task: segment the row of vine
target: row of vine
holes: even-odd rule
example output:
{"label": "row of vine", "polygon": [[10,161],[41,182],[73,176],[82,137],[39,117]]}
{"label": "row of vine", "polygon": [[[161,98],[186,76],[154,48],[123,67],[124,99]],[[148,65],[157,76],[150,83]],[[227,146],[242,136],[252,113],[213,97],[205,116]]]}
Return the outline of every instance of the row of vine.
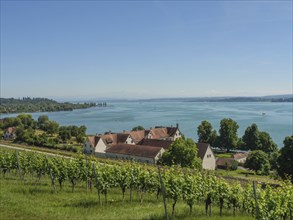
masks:
{"label": "row of vine", "polygon": [[[119,187],[121,189],[122,199],[124,202],[126,191],[129,191],[129,199],[132,204],[132,194],[134,190],[140,194],[140,203],[142,204],[145,193],[154,193],[159,197],[162,191],[158,171],[155,167],[147,166],[135,163],[126,163],[122,166],[105,164],[83,157],[76,159],[71,159],[58,157],[46,156],[42,154],[30,152],[20,152],[8,150],[0,150],[0,167],[4,176],[6,172],[17,171],[22,179],[27,175],[35,177],[37,183],[45,175],[50,177],[54,191],[57,192],[56,182],[61,190],[65,181],[69,181],[73,192],[77,182],[84,182],[86,186],[87,190],[95,187],[98,193],[99,202],[102,206],[103,201],[107,204],[107,196],[110,189]],[[233,211],[234,215],[239,211],[249,213],[259,219],[292,219],[293,189],[293,185],[289,182],[285,182],[278,187],[273,188],[269,186],[264,187],[258,186],[253,189],[252,183],[243,186],[239,183],[229,184],[224,180],[210,173],[178,168],[170,168],[164,167],[161,173],[162,181],[164,188],[164,193],[167,199],[172,202],[172,215],[174,215],[176,205],[179,200],[183,200],[189,207],[191,215],[194,204],[201,203],[205,203],[205,210],[207,215],[212,215],[212,205],[219,206],[221,216],[223,207]]]}

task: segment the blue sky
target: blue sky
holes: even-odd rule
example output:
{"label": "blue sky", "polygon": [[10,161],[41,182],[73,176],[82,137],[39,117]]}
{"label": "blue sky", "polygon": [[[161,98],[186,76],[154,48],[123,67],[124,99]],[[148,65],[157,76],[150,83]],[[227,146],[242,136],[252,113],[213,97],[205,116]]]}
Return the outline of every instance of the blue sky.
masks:
{"label": "blue sky", "polygon": [[245,96],[283,94],[292,94],[292,1],[120,1],[1,1],[1,97],[21,97],[25,96],[38,97],[83,98],[136,98],[169,97],[226,96]]}

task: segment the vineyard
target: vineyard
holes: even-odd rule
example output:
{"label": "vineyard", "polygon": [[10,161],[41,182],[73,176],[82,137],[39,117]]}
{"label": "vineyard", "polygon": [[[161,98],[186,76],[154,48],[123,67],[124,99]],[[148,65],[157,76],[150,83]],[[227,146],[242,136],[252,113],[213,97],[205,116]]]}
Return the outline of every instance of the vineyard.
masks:
{"label": "vineyard", "polygon": [[200,204],[207,216],[224,216],[228,209],[235,216],[246,214],[258,219],[292,219],[293,189],[293,185],[289,182],[285,182],[278,187],[265,186],[254,184],[241,185],[240,183],[229,184],[224,180],[219,178],[208,172],[203,172],[187,169],[161,167],[159,176],[158,168],[135,163],[124,163],[123,165],[107,164],[98,162],[93,159],[81,156],[76,159],[69,159],[65,158],[48,156],[31,152],[20,152],[0,149],[0,167],[2,171],[1,179],[5,179],[7,175],[12,174],[18,178],[18,182],[24,182],[30,178],[36,186],[44,178],[49,179],[52,186],[52,194],[58,195],[69,182],[71,189],[73,195],[77,186],[84,185],[84,191],[92,195],[94,191],[97,199],[97,206],[104,207],[111,206],[112,198],[110,197],[112,192],[119,190],[121,194],[119,201],[122,203],[138,204],[143,208],[146,199],[152,197],[163,203],[164,197],[170,209],[167,216],[171,218],[178,212],[177,205],[184,203],[188,210],[186,215],[191,216],[197,216],[194,207]]}

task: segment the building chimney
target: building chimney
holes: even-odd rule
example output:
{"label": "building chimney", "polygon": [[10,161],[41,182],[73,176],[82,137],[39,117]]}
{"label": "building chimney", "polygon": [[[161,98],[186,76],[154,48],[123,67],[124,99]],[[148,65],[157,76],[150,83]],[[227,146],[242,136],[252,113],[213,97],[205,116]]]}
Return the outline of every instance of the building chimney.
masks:
{"label": "building chimney", "polygon": [[176,124],[176,128],[179,128],[179,124],[177,122]]}

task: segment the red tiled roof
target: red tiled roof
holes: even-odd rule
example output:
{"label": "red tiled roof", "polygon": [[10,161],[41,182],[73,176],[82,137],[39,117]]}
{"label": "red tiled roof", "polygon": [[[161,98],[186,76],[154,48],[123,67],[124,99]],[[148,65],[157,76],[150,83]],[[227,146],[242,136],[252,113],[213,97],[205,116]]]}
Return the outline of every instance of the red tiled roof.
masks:
{"label": "red tiled roof", "polygon": [[137,143],[143,139],[144,137],[145,139],[145,130],[139,130],[137,131],[132,131],[130,132],[130,136],[131,136],[135,143]]}
{"label": "red tiled roof", "polygon": [[121,143],[125,143],[128,137],[129,134],[132,139],[133,139],[134,143],[139,143],[142,139],[146,138],[149,133],[153,134],[152,135],[152,139],[162,139],[167,138],[171,136],[174,136],[178,128],[176,127],[154,127],[156,128],[152,128],[149,130],[145,130],[129,131],[125,131],[122,133],[117,133],[119,134],[113,133],[105,133],[104,135],[100,135],[100,136],[104,141],[107,145],[109,145]]}
{"label": "red tiled roof", "polygon": [[127,139],[129,135],[130,134],[124,133],[107,133],[105,134],[96,136],[95,141],[95,146],[98,143],[99,139],[102,139],[105,144],[108,145],[112,145],[120,143],[125,143],[125,142]]}
{"label": "red tiled roof", "polygon": [[159,127],[151,129],[152,138],[155,139],[160,139],[164,138],[169,137],[168,132],[166,127]]}
{"label": "red tiled roof", "polygon": [[117,134],[113,133],[108,133],[106,134],[98,136],[103,139],[102,140],[106,143],[105,144],[109,145],[110,144],[117,144]]}
{"label": "red tiled roof", "polygon": [[105,153],[109,153],[120,154],[125,155],[142,157],[151,158],[155,158],[162,148],[150,146],[139,145],[121,144],[115,144],[117,145],[113,145],[108,149],[106,149]]}
{"label": "red tiled roof", "polygon": [[164,140],[150,139],[143,139],[137,144],[140,145],[144,145],[149,146],[160,147],[166,149],[168,149],[173,142],[168,140]]}

